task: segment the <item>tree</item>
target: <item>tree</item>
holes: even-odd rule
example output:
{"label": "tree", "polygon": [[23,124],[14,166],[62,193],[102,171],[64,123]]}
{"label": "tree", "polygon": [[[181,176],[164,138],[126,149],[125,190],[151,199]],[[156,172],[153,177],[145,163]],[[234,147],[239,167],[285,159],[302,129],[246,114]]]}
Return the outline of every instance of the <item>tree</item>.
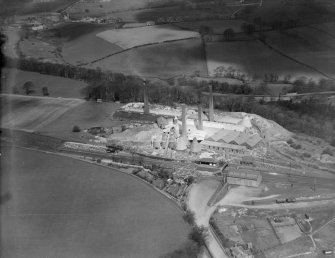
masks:
{"label": "tree", "polygon": [[26,81],[22,87],[23,89],[26,93],[26,95],[28,95],[34,92],[33,88],[34,86],[33,82],[29,81],[27,81],[27,83]]}
{"label": "tree", "polygon": [[251,35],[255,32],[255,26],[253,24],[249,24],[243,23],[241,26],[241,30],[246,33],[246,34]]}
{"label": "tree", "polygon": [[194,225],[195,221],[195,217],[194,212],[190,211],[192,210],[187,209],[184,214],[183,217],[183,218],[188,224],[193,225]]}
{"label": "tree", "polygon": [[73,132],[80,132],[81,130],[79,126],[78,125],[74,125],[72,131]]}
{"label": "tree", "polygon": [[235,33],[233,29],[229,28],[224,31],[224,36],[227,41],[229,41],[233,39],[235,35]]}
{"label": "tree", "polygon": [[42,91],[43,96],[49,96],[48,88],[46,87],[44,87],[43,86]]}
{"label": "tree", "polygon": [[206,35],[214,33],[213,32],[212,28],[208,27],[210,26],[201,25],[199,29],[199,33],[202,35]]}
{"label": "tree", "polygon": [[195,242],[196,242],[198,246],[204,246],[206,242],[207,236],[208,238],[208,233],[206,229],[202,226],[201,227],[195,226],[194,226],[191,231],[189,235],[189,238]]}
{"label": "tree", "polygon": [[259,27],[258,28],[261,32],[262,28],[263,23],[261,18],[259,17],[255,17],[253,21],[254,25]]}

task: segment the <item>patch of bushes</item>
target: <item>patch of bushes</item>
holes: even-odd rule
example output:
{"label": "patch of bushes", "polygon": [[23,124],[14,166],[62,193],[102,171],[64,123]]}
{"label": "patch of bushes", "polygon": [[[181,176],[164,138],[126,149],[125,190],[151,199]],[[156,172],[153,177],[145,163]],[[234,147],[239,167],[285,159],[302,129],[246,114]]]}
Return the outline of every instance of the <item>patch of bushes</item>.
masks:
{"label": "patch of bushes", "polygon": [[304,152],[302,155],[302,157],[306,158],[310,158],[311,156],[311,154]]}
{"label": "patch of bushes", "polygon": [[194,212],[190,211],[192,210],[186,209],[184,214],[183,217],[183,218],[185,221],[186,222],[191,225],[194,225],[195,223],[195,217]]}
{"label": "patch of bushes", "polygon": [[322,154],[327,154],[331,156],[333,156],[333,151],[328,147],[326,148],[322,151]]}
{"label": "patch of bushes", "polygon": [[72,131],[73,132],[80,132],[81,130],[79,126],[78,125],[74,125]]}
{"label": "patch of bushes", "polygon": [[190,233],[189,234],[189,239],[190,239],[196,243],[199,247],[204,246],[206,244],[206,240],[208,236],[208,233],[206,228],[202,226],[198,227],[199,226],[193,226],[193,227]]}
{"label": "patch of bushes", "polygon": [[297,150],[300,149],[301,149],[301,145],[300,144],[296,144],[292,139],[290,139],[286,142],[290,145],[289,146]]}
{"label": "patch of bushes", "polygon": [[180,248],[170,253],[160,256],[160,258],[191,258],[198,257],[198,255],[200,252],[200,248],[197,244],[192,241],[189,241]]}

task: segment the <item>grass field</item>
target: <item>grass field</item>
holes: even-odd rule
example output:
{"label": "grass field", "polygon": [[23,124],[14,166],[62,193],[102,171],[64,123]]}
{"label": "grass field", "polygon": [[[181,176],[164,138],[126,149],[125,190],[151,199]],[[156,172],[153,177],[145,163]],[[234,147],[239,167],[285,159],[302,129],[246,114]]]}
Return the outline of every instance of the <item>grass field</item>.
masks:
{"label": "grass field", "polygon": [[73,133],[72,129],[74,125],[78,125],[82,130],[97,126],[107,127],[116,126],[123,123],[120,121],[112,121],[112,115],[122,104],[110,103],[85,102],[69,110],[62,115],[57,119],[48,124],[44,127],[40,128],[39,132],[45,135],[53,136],[58,138],[70,140],[80,140],[81,133]]}
{"label": "grass field", "polygon": [[127,74],[149,76],[166,78],[167,77],[171,77],[176,75],[191,74],[195,71],[200,71],[202,76],[207,76],[207,70],[205,58],[201,40],[199,39],[191,39],[177,42],[171,42],[137,48],[112,56],[90,65],[87,67],[99,67],[103,70],[110,70],[115,72],[119,72]]}
{"label": "grass field", "polygon": [[20,94],[26,94],[22,87],[26,81],[30,81],[34,84],[33,88],[34,92],[30,95],[38,96],[42,96],[42,88],[47,86],[50,97],[79,98],[83,98],[82,89],[88,85],[84,82],[55,76],[41,74],[33,72],[29,72],[15,69],[3,69],[3,74],[5,77],[2,81],[2,93],[13,93],[13,89],[16,88]]}
{"label": "grass field", "polygon": [[166,41],[178,40],[182,39],[199,37],[199,34],[196,32],[181,30],[175,27],[169,26],[146,26],[148,27],[133,28],[114,30],[105,31],[97,34],[97,36],[103,39],[124,49],[140,46],[148,44],[158,43]]}
{"label": "grass field", "polygon": [[83,23],[65,23],[49,30],[42,32],[41,36],[44,40],[61,49],[61,55],[64,61],[73,65],[76,65],[89,62],[95,60],[122,50],[121,48],[106,41],[96,36],[97,33],[115,28],[113,25],[103,25]]}
{"label": "grass field", "polygon": [[104,57],[108,55],[113,54],[117,52],[122,51],[122,48],[116,45],[106,41],[96,36],[95,33],[90,33],[72,40],[64,42],[62,49],[62,57],[66,62],[71,64],[76,65],[93,61]]}
{"label": "grass field", "polygon": [[95,2],[97,3],[82,2],[80,1],[73,5],[68,11],[71,13],[75,14],[80,13],[84,13],[86,9],[88,9],[90,14],[94,15],[98,15],[104,12],[108,13],[109,12],[115,12],[129,10],[134,10],[136,9],[148,7],[150,3],[160,2],[164,2],[165,1],[156,0],[152,1],[148,0],[125,0],[121,1],[117,0],[112,0],[108,2]]}
{"label": "grass field", "polygon": [[206,47],[207,51],[207,61],[209,73],[212,73],[219,66],[223,66],[227,67],[232,66],[236,69],[239,69],[243,72],[256,78],[264,78],[264,74],[274,73],[283,76],[290,74],[293,78],[295,77],[304,76],[316,78],[322,78],[322,75],[275,52],[258,41],[247,41],[245,42],[220,42],[208,43]]}
{"label": "grass field", "polygon": [[2,116],[1,121],[1,126],[5,128],[22,129],[24,130],[35,131],[43,127],[54,120],[60,116],[68,110],[78,105],[83,102],[83,100],[75,99],[56,98],[42,97],[34,97],[15,95],[1,95],[0,97],[2,108],[1,112]]}
{"label": "grass field", "polygon": [[230,28],[234,30],[234,32],[240,32],[241,30],[241,24],[245,21],[239,20],[205,20],[203,21],[182,22],[175,24],[175,25],[181,28],[187,29],[195,31],[199,31],[200,27],[203,26],[207,26],[212,29],[213,29],[213,33],[218,34],[223,34],[226,29]]}
{"label": "grass field", "polygon": [[41,60],[57,63],[62,63],[62,61],[57,54],[56,47],[53,45],[34,38],[28,38],[30,39],[25,39],[19,42],[19,48],[21,52],[25,57],[30,58],[43,59]]}
{"label": "grass field", "polygon": [[277,49],[292,57],[297,60],[309,65],[325,73],[330,76],[335,76],[335,69],[333,68],[335,65],[335,35],[331,24],[328,23],[323,25],[322,24],[308,27],[302,27],[281,32],[270,32],[266,33],[267,37],[267,42]]}
{"label": "grass field", "polygon": [[17,149],[3,148],[2,178],[6,180],[10,197],[4,205],[1,213],[2,237],[2,244],[1,253],[3,257],[27,258],[46,257],[78,258],[105,257],[157,257],[180,247],[187,238],[188,226],[183,222],[181,214],[173,203],[154,190],[148,185],[136,179],[109,169],[67,158],[39,152]]}

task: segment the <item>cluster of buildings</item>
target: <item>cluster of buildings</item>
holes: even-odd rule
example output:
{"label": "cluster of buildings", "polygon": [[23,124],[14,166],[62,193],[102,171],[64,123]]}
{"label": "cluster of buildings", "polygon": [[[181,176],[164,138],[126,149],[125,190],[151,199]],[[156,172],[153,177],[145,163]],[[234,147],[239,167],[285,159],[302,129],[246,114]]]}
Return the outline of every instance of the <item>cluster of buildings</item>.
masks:
{"label": "cluster of buildings", "polygon": [[[218,153],[225,153],[246,155],[251,150],[264,144],[263,138],[253,129],[251,120],[246,114],[243,118],[223,117],[214,117],[213,104],[213,95],[209,93],[209,111],[206,116],[202,110],[202,105],[198,106],[197,112],[187,112],[185,104],[181,106],[182,113],[180,118],[165,117],[161,116],[157,118],[157,124],[163,131],[162,135],[155,135],[152,139],[152,146],[157,149],[161,148],[165,149],[168,148],[179,151],[184,151],[189,148],[190,153],[198,154],[203,150],[212,151]],[[144,107],[144,113],[149,113],[149,106],[147,98],[145,96]]]}

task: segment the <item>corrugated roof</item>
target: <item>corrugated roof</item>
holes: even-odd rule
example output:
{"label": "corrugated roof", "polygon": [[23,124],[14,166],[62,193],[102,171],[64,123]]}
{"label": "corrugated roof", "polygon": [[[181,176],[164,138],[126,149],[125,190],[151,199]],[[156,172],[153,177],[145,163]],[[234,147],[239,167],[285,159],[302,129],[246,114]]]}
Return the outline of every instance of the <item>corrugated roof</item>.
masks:
{"label": "corrugated roof", "polygon": [[251,136],[245,143],[252,148],[256,145],[261,141],[262,141],[262,138],[257,134],[255,134]]}
{"label": "corrugated roof", "polygon": [[236,143],[234,144],[240,145],[244,143],[249,139],[250,135],[245,133],[241,133],[232,141],[230,142],[232,143]]}
{"label": "corrugated roof", "polygon": [[229,143],[233,141],[240,133],[241,132],[236,131],[231,131],[231,132],[227,134],[220,138],[222,139],[218,140],[221,142]]}
{"label": "corrugated roof", "polygon": [[210,137],[209,136],[209,140],[215,141],[219,141],[221,139],[226,135],[230,133],[231,131],[224,129],[222,129],[220,130]]}
{"label": "corrugated roof", "polygon": [[216,163],[219,162],[213,158],[202,158],[197,161],[203,162]]}
{"label": "corrugated roof", "polygon": [[246,150],[246,147],[244,146],[234,145],[221,142],[207,141],[202,141],[201,144],[202,145],[210,146],[215,147],[227,148],[231,149],[242,150]]}

